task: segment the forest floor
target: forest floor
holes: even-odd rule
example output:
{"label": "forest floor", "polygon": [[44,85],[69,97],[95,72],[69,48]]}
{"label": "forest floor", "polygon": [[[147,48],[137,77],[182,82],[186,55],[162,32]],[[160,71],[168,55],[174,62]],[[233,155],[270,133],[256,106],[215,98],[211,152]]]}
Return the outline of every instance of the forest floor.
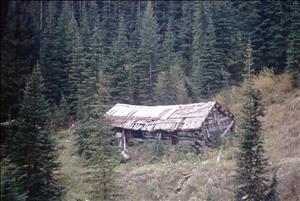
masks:
{"label": "forest floor", "polygon": [[76,136],[73,130],[66,130],[57,133],[57,148],[59,156],[59,161],[61,164],[61,168],[58,173],[59,177],[58,179],[64,187],[65,193],[62,200],[65,201],[85,201],[89,200],[89,193],[91,190],[91,185],[88,181],[88,172],[89,172],[88,168],[84,165],[84,161],[80,158],[78,154],[76,154],[76,148],[73,146],[76,140]]}

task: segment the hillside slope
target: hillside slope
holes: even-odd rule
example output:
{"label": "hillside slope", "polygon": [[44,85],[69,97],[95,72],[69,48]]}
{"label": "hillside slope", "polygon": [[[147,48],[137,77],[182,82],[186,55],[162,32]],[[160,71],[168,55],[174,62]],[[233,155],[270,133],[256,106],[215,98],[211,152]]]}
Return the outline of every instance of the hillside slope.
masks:
{"label": "hillside slope", "polygon": [[[218,150],[212,150],[204,155],[200,156],[189,153],[185,154],[178,154],[173,146],[166,155],[154,160],[145,144],[135,147],[130,147],[132,160],[126,163],[122,163],[117,169],[119,174],[118,181],[119,185],[123,188],[123,197],[118,200],[125,201],[193,201],[216,200],[228,201],[233,200],[233,192],[232,177],[234,173],[235,165],[234,159],[236,150],[233,146],[229,146],[223,151],[220,162],[216,163],[217,153]],[[279,184],[278,189],[281,200],[288,201],[300,201],[300,90],[293,90],[280,95],[280,98],[270,102],[264,99],[266,110],[266,115],[262,120],[264,131],[266,153],[269,158],[271,170],[277,173]],[[91,187],[87,181],[88,177],[88,170],[84,165],[82,159],[75,154],[74,143],[76,136],[72,131],[66,131],[58,134],[60,160],[62,163],[62,168],[60,172],[60,178],[66,187],[66,194],[63,200],[85,200],[89,197],[88,193]]]}

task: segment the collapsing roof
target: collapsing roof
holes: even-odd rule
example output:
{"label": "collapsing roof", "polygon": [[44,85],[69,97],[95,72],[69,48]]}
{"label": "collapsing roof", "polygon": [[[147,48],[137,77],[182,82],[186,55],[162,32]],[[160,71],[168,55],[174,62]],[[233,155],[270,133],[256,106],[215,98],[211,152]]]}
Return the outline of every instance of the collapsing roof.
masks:
{"label": "collapsing roof", "polygon": [[215,108],[221,111],[225,115],[233,118],[232,114],[226,110],[222,109],[220,105],[216,102],[212,101],[213,102],[176,105],[150,106],[135,105],[121,104],[117,104],[106,112],[106,116],[109,120],[112,127],[125,129],[146,131],[151,132],[162,130],[163,131],[181,131],[196,130],[202,127],[204,122],[213,109]]}

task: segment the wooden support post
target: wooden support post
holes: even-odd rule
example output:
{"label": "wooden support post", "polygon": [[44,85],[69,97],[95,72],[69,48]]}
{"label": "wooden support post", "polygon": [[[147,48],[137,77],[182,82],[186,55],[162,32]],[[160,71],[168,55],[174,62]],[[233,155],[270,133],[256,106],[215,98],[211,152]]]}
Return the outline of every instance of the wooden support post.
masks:
{"label": "wooden support post", "polygon": [[171,135],[172,145],[174,145],[178,144],[178,137],[177,132],[173,132]]}
{"label": "wooden support post", "polygon": [[123,150],[126,151],[127,151],[127,147],[126,140],[125,130],[122,130],[123,138]]}

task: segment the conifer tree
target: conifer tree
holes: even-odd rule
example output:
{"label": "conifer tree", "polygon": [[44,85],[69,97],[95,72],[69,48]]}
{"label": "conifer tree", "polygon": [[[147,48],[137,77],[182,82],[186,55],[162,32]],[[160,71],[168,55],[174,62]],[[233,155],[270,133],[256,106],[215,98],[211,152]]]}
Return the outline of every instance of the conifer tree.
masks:
{"label": "conifer tree", "polygon": [[243,76],[244,78],[248,78],[253,74],[254,70],[252,67],[253,65],[253,61],[252,52],[251,41],[249,37],[248,41],[245,54],[245,63],[244,67],[245,65]]}
{"label": "conifer tree", "polygon": [[161,58],[159,62],[160,68],[160,70],[167,70],[168,68],[168,66],[173,65],[176,61],[177,60],[175,50],[174,48],[175,44],[175,37],[173,33],[172,26],[172,20],[170,19],[168,23],[167,29],[165,34],[165,38],[162,47],[162,54]]}
{"label": "conifer tree", "polygon": [[141,20],[140,31],[139,36],[140,36],[139,40],[138,59],[139,60],[137,66],[135,67],[136,81],[136,89],[135,96],[136,94],[135,102],[143,104],[151,104],[153,97],[153,93],[155,73],[157,70],[158,59],[159,41],[158,29],[156,19],[151,1],[148,1],[143,15]]}
{"label": "conifer tree", "polygon": [[128,49],[129,51],[128,43],[126,26],[124,17],[120,16],[118,28],[118,33],[117,37],[113,40],[112,48],[109,60],[109,67],[108,71],[109,75],[109,87],[111,102],[111,104],[116,104],[114,103],[121,102],[128,103],[130,100],[129,90],[128,73],[126,67],[130,63],[129,60]]}
{"label": "conifer tree", "polygon": [[288,38],[287,62],[286,72],[290,73],[292,75],[294,82],[294,83],[298,88],[300,85],[300,4],[296,2],[294,4],[294,12],[293,10],[291,29]]}
{"label": "conifer tree", "polygon": [[249,80],[247,80],[247,88],[244,95],[246,99],[246,101],[242,109],[242,120],[240,128],[240,140],[238,145],[239,149],[236,160],[237,164],[237,168],[235,178],[236,185],[235,192],[235,200],[258,201],[265,200],[265,196],[267,192],[268,188],[266,183],[267,179],[266,175],[267,171],[267,160],[264,155],[263,140],[261,124],[259,117],[263,116],[263,107],[261,103],[261,95],[259,91],[253,88],[253,83]]}
{"label": "conifer tree", "polygon": [[167,105],[168,104],[183,104],[189,102],[189,99],[187,89],[185,85],[185,78],[182,71],[181,70],[179,65],[175,64],[176,65],[170,65],[167,71],[161,71],[158,75],[158,76],[155,89],[155,100],[157,104]]}
{"label": "conifer tree", "polygon": [[[206,5],[206,12],[207,27],[204,34],[200,32],[202,31],[197,30],[199,37],[194,39],[199,41],[194,43],[194,48],[199,47],[201,50],[196,51],[193,57],[193,77],[194,83],[196,90],[196,94],[202,98],[206,98],[214,94],[224,86],[224,70],[222,64],[218,60],[219,56],[219,52],[216,48],[216,41],[215,30],[211,13],[211,7],[208,5]],[[202,11],[196,11],[196,13]],[[203,24],[199,27],[199,28],[203,26]]]}
{"label": "conifer tree", "polygon": [[1,91],[0,102],[0,117],[1,121],[5,121],[10,118],[15,119],[20,108],[22,93],[22,87],[24,89],[26,77],[31,72],[30,66],[35,63],[38,55],[38,36],[39,36],[35,10],[38,2],[25,2],[9,1],[8,3],[7,9],[2,12],[6,14],[6,18],[0,21],[4,23],[1,26],[2,30],[1,35],[1,60],[0,77],[1,82],[0,87]]}
{"label": "conifer tree", "polygon": [[48,1],[44,9],[44,20],[43,27],[41,32],[40,51],[40,57],[41,69],[45,78],[46,95],[49,100],[51,104],[58,104],[60,99],[61,89],[60,81],[60,76],[62,72],[62,64],[60,60],[59,61],[60,55],[60,46],[59,39],[60,35],[58,34],[57,19],[57,11],[55,2]]}
{"label": "conifer tree", "polygon": [[54,178],[54,171],[59,167],[54,152],[55,145],[49,130],[50,116],[47,102],[44,95],[44,85],[42,75],[39,67],[34,67],[32,74],[28,80],[25,88],[23,101],[19,116],[17,120],[17,130],[12,139],[12,148],[10,151],[11,159],[20,169],[20,173],[25,176],[21,180],[23,186],[26,192],[28,192],[27,196],[27,200],[54,200],[59,199],[60,190]]}
{"label": "conifer tree", "polygon": [[1,200],[21,201],[25,201],[26,199],[26,192],[19,181],[18,181],[22,176],[19,169],[15,164],[11,162],[9,158],[5,158],[1,163],[1,196],[0,194]]}
{"label": "conifer tree", "polygon": [[74,38],[69,42],[72,42],[72,47],[70,55],[71,59],[70,63],[66,66],[68,71],[68,80],[67,78],[68,84],[68,95],[67,100],[69,107],[69,115],[74,118],[78,117],[78,102],[80,90],[81,85],[83,81],[83,72],[85,72],[87,67],[86,65],[86,61],[84,57],[84,50],[80,34],[75,19],[76,18],[72,15],[71,19],[71,24],[75,26],[72,28],[74,31]]}
{"label": "conifer tree", "polygon": [[90,179],[93,184],[93,188],[91,194],[93,199],[98,200],[108,201],[115,200],[118,195],[119,189],[117,189],[115,182],[115,171],[114,169],[117,164],[117,146],[113,145],[113,134],[108,126],[106,126],[105,121],[103,115],[106,110],[106,106],[108,98],[108,94],[107,90],[104,85],[104,82],[99,82],[95,88],[96,89],[89,99],[89,105],[86,109],[86,113],[87,117],[81,121],[78,130],[79,137],[77,141],[77,145],[80,153],[88,160],[88,164],[93,171],[90,172],[91,176]]}
{"label": "conifer tree", "polygon": [[[59,81],[62,92],[66,96],[68,103],[74,105],[72,102],[75,99],[72,93],[74,90],[69,88],[71,87],[69,79],[69,73],[71,69],[73,57],[74,49],[74,45],[76,42],[76,32],[78,31],[77,24],[76,19],[75,21],[73,10],[72,12],[71,2],[65,1],[62,4],[62,10],[60,15],[58,19],[58,23],[59,45],[60,45],[59,50],[59,55],[58,59],[60,67],[61,68]],[[74,112],[70,110],[71,113],[75,113]]]}
{"label": "conifer tree", "polygon": [[183,1],[182,4],[182,16],[180,25],[180,29],[178,37],[179,39],[179,49],[178,54],[180,59],[180,63],[179,63],[183,68],[184,72],[186,75],[190,75],[192,63],[192,53],[193,33],[193,14],[194,10],[193,7],[195,3],[191,1]]}
{"label": "conifer tree", "polygon": [[91,174],[92,175],[91,180],[93,184],[92,196],[95,200],[112,201],[119,197],[121,189],[117,187],[115,179],[116,179],[116,175],[115,168],[118,163],[118,157],[117,146],[112,143],[113,139],[113,134],[108,126],[105,125],[103,119],[99,119],[102,123],[97,119],[91,119],[89,123],[90,128],[94,127],[90,132],[88,140],[90,141],[89,145],[91,157],[89,159],[89,163],[90,167],[94,170]]}

